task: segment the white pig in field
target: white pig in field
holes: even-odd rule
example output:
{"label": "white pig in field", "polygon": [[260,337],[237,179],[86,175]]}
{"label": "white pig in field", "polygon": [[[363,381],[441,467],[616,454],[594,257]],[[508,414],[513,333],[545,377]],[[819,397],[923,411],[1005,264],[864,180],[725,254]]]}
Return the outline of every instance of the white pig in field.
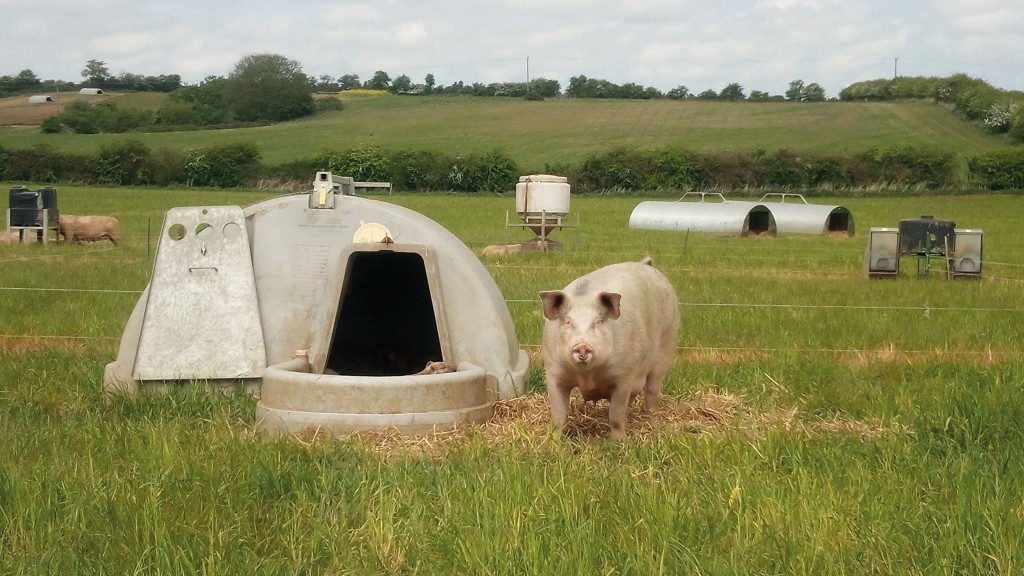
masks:
{"label": "white pig in field", "polygon": [[80,243],[85,240],[90,242],[108,239],[115,245],[119,244],[120,236],[120,225],[117,219],[111,216],[91,215],[60,215],[58,223],[58,231],[65,241],[71,243]]}
{"label": "white pig in field", "polygon": [[642,390],[645,409],[650,410],[656,407],[661,395],[662,381],[673,360],[680,317],[675,290],[665,276],[652,266],[649,257],[640,262],[620,263],[600,268],[573,281],[562,290],[540,292],[545,320],[543,339],[545,376],[553,425],[560,430],[566,425],[571,389],[580,387],[584,401],[610,400],[609,413],[610,437],[619,440],[625,439],[626,416],[629,404]]}

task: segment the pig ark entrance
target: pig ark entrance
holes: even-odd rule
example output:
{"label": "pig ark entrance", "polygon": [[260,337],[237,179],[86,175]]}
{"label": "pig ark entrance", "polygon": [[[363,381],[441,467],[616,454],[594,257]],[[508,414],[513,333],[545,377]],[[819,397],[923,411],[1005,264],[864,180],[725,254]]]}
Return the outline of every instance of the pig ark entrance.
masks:
{"label": "pig ark entrance", "polygon": [[773,235],[775,224],[770,211],[758,206],[750,211],[748,217],[748,227],[749,233],[756,235],[767,234]]}
{"label": "pig ark entrance", "polygon": [[358,376],[398,376],[418,373],[430,361],[445,361],[442,343],[444,330],[438,323],[439,312],[432,297],[431,280],[424,256],[417,252],[385,250],[353,251],[348,257],[329,349],[326,354],[325,373]]}
{"label": "pig ark entrance", "polygon": [[826,233],[836,233],[841,232],[848,233],[851,229],[850,213],[835,211],[829,214],[826,225]]}

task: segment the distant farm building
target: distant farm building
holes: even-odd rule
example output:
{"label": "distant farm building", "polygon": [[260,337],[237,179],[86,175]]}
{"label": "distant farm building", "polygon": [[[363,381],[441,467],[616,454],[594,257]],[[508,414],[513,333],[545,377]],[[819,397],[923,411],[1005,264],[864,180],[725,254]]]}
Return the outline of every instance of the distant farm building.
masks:
{"label": "distant farm building", "polygon": [[48,95],[31,95],[28,100],[30,104],[34,104],[50,102],[54,102],[52,96]]}
{"label": "distant farm building", "polygon": [[82,95],[103,95],[104,93],[102,89],[96,88],[82,88],[79,93]]}

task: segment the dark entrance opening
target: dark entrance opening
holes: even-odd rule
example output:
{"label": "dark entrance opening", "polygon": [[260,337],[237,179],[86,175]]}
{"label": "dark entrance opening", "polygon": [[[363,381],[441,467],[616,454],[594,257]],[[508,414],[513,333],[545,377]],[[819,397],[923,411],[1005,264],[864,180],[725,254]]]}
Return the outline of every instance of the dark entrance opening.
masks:
{"label": "dark entrance opening", "polygon": [[428,361],[443,361],[442,352],[430,289],[423,259],[418,253],[387,251],[353,252],[349,257],[330,348],[325,368],[342,375],[373,376],[392,376],[413,374],[423,369]]}
{"label": "dark entrance opening", "polygon": [[761,210],[755,210],[750,211],[748,215],[748,226],[749,232],[755,235],[759,235],[771,231],[771,213],[767,209]]}
{"label": "dark entrance opening", "polygon": [[835,212],[830,213],[827,220],[827,232],[848,232],[850,227],[850,214],[847,212]]}

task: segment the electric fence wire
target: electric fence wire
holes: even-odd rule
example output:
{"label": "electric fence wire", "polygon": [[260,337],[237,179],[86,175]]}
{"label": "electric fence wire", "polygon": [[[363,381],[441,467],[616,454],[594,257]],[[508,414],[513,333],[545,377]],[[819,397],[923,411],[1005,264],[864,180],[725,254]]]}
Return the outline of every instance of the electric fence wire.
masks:
{"label": "electric fence wire", "polygon": [[[921,305],[882,306],[876,305],[812,304],[721,302],[677,302],[680,307],[708,308],[785,309],[865,311],[890,312],[894,311],[976,313],[1024,313],[1024,308],[1004,307],[949,307]],[[144,290],[8,286],[0,286],[0,292],[81,293],[141,295]],[[516,270],[526,272],[534,270],[549,270],[557,268],[561,270],[587,269],[593,265],[584,263],[554,267],[541,264],[509,264],[497,262],[485,264],[496,270]],[[106,252],[116,248],[111,246],[101,248],[95,247],[83,252],[23,256],[1,260],[0,263],[28,262],[40,259],[60,258]],[[0,339],[23,339],[27,338],[81,340],[118,340],[120,336],[42,335],[29,334],[0,334]],[[851,349],[846,350],[792,349],[778,350],[757,348],[763,352],[808,352],[861,353],[867,351]],[[1010,268],[1024,268],[1024,264],[986,261],[985,266],[1002,266]],[[507,304],[526,305],[537,304],[535,299],[506,299]],[[986,275],[984,279],[1011,282],[1024,282],[1024,279]],[[736,351],[752,351],[756,349],[727,348],[691,348],[695,350]],[[615,244],[616,250],[604,251],[603,255],[614,255],[628,252],[627,248]],[[835,261],[831,258],[792,258],[788,261]],[[769,256],[756,256],[747,254],[733,258],[752,260],[766,260]],[[671,266],[665,270],[685,271],[691,269]],[[150,263],[150,257],[133,259]],[[927,353],[926,350],[908,353]]]}

